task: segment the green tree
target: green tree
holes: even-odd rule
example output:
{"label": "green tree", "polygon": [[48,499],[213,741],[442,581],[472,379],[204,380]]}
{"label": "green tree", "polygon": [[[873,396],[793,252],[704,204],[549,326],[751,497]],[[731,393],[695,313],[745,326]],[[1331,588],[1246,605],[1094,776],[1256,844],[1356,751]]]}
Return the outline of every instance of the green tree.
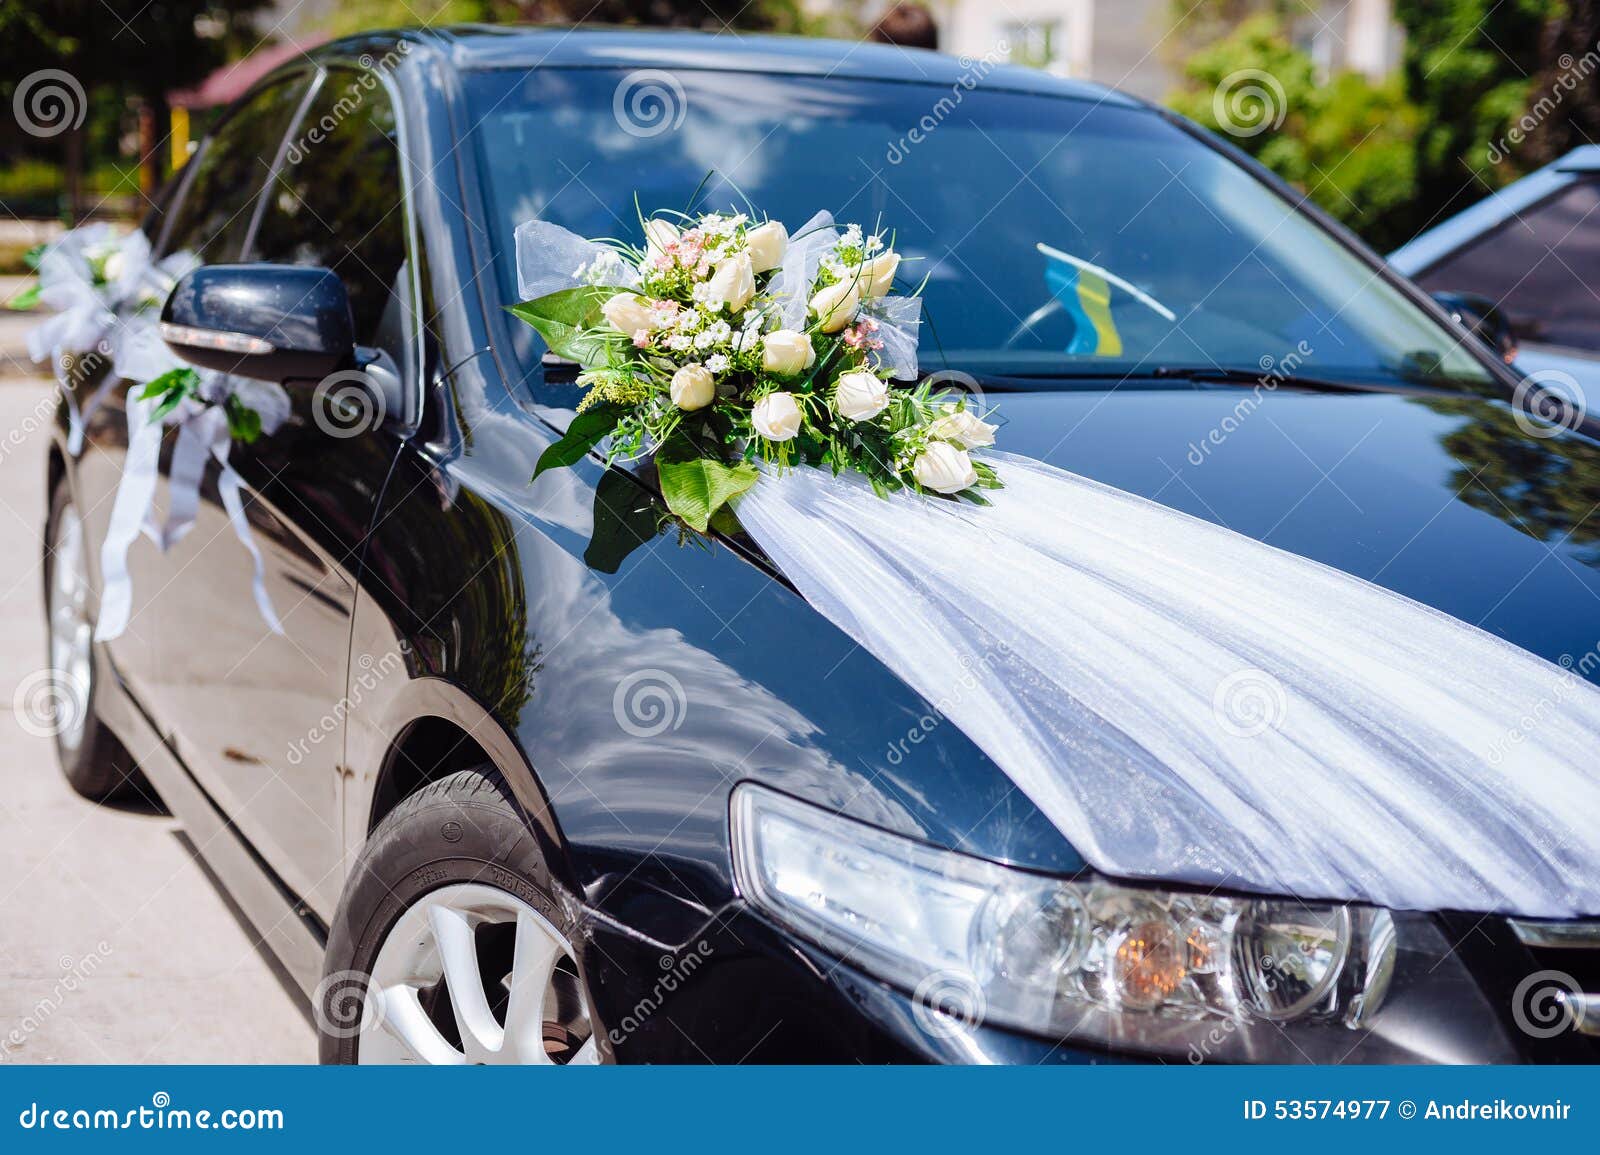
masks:
{"label": "green tree", "polygon": [[[69,187],[83,167],[118,153],[121,136],[131,135],[123,110],[133,109],[146,187],[153,185],[162,170],[168,91],[192,86],[213,70],[259,43],[254,18],[269,0],[152,0],[142,8],[124,4],[128,17],[102,0],[0,0],[0,87],[0,98],[10,110],[22,87],[24,100],[48,86],[55,102],[38,108],[47,132],[26,124],[9,125],[0,140],[0,165],[28,157],[59,158],[69,172]],[[67,73],[71,83],[40,78],[45,69]],[[68,187],[75,217],[82,199],[76,188]],[[80,127],[55,131],[61,116]]]}
{"label": "green tree", "polygon": [[1417,203],[1407,222],[1411,233],[1466,206],[1523,174],[1527,166],[1514,152],[1510,163],[1497,159],[1497,144],[1522,114],[1541,68],[1547,25],[1560,26],[1567,18],[1567,5],[1546,0],[1397,0],[1394,12],[1407,37],[1402,70],[1407,97],[1423,113],[1416,155]]}
{"label": "green tree", "polygon": [[1381,247],[1407,239],[1409,207],[1416,194],[1416,144],[1421,117],[1404,96],[1399,80],[1375,84],[1359,73],[1345,72],[1320,83],[1312,58],[1290,42],[1283,20],[1273,12],[1263,12],[1246,19],[1231,32],[1190,56],[1184,66],[1184,86],[1169,98],[1170,106],[1227,138],[1307,194],[1326,211]]}

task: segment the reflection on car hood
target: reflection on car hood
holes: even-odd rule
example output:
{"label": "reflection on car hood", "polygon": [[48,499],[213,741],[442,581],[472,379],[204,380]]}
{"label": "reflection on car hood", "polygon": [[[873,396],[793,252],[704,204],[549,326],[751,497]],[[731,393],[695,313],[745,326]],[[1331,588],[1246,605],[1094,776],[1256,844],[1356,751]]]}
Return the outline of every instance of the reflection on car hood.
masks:
{"label": "reflection on car hood", "polygon": [[1592,681],[1600,672],[1600,523],[1600,447],[1586,438],[1515,412],[1506,403],[1470,395],[1330,394],[1281,389],[1271,394],[1237,387],[1195,390],[1008,394],[996,399],[1002,447],[1105,482],[1384,586],[1489,631],[1555,663],[1578,665]]}

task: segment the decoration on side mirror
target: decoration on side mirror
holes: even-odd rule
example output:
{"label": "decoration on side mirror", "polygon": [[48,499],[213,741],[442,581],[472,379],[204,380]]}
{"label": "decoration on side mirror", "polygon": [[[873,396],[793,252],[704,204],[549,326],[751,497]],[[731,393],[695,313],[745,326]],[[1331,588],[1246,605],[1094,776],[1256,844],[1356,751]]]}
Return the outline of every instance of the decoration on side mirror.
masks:
{"label": "decoration on side mirror", "polygon": [[[126,554],[142,531],[165,552],[194,525],[207,457],[219,463],[218,487],[235,533],[254,561],[253,591],[259,613],[273,633],[284,632],[264,587],[264,564],[244,514],[241,479],[227,459],[233,440],[249,443],[276,430],[289,415],[289,398],[280,386],[193,368],[173,354],[161,339],[156,316],[178,279],[198,265],[193,255],[183,251],[153,263],[149,239],[138,229],[118,239],[111,224],[96,223],[73,230],[27,254],[38,279],[6,303],[13,310],[50,309],[53,313],[28,334],[28,351],[35,363],[50,358],[69,414],[68,452],[81,453],[86,423],[118,380],[132,381],[127,398],[128,448],[101,557],[103,584],[95,637],[98,642],[118,637],[126,628],[132,601]],[[165,523],[158,526],[152,516],[163,428],[176,425],[178,432],[169,473],[170,505]],[[106,366],[111,364],[86,404],[78,405],[75,386]]]}

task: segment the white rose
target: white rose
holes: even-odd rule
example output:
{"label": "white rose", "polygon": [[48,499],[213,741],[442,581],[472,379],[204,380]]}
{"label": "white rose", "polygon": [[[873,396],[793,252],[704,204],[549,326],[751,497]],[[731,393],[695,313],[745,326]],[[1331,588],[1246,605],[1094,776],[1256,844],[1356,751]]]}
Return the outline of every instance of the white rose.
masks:
{"label": "white rose", "polygon": [[853,320],[860,304],[859,285],[852,279],[846,279],[821,289],[811,298],[810,308],[819,317],[819,326],[823,332],[832,333],[842,330]]}
{"label": "white rose", "polygon": [[125,255],[120,248],[107,255],[103,267],[104,279],[111,284],[115,284],[120,281],[125,265]]}
{"label": "white rose", "polygon": [[623,292],[612,296],[602,304],[601,311],[606,320],[619,331],[631,335],[639,331],[652,329],[652,314],[644,301],[634,294]]}
{"label": "white rose", "polygon": [[668,221],[653,218],[645,222],[644,229],[646,240],[646,256],[650,261],[663,254],[666,247],[678,239],[679,233],[678,229]]}
{"label": "white rose", "polygon": [[872,299],[884,297],[892,287],[901,258],[898,254],[891,250],[875,257],[856,267],[851,275],[858,280],[862,299]]}
{"label": "white rose", "polygon": [[923,488],[946,494],[956,493],[973,485],[978,479],[969,455],[963,450],[944,441],[932,441],[915,461],[912,468],[913,477]]}
{"label": "white rose", "polygon": [[688,364],[678,369],[673,375],[670,385],[670,398],[678,408],[688,411],[698,410],[710,404],[715,399],[715,383],[711,373],[701,364]]}
{"label": "white rose", "polygon": [[950,411],[929,424],[930,435],[968,449],[992,446],[995,442],[994,436],[997,426],[985,422],[968,410]]}
{"label": "white rose", "polygon": [[863,421],[873,419],[888,407],[888,392],[886,384],[873,373],[858,370],[842,374],[838,379],[835,395],[835,408],[840,415],[852,421]]}
{"label": "white rose", "polygon": [[752,422],[757,433],[771,441],[779,442],[791,439],[798,433],[801,423],[801,413],[794,396],[785,392],[775,392],[764,397],[754,405],[752,412]]}
{"label": "white rose", "polygon": [[816,355],[808,334],[786,329],[779,329],[762,337],[763,368],[767,371],[787,375],[797,374],[815,363]]}
{"label": "white rose", "polygon": [[737,313],[755,294],[754,271],[750,255],[744,251],[724,258],[719,261],[708,283],[708,292],[711,297],[721,301],[731,310]]}
{"label": "white rose", "polygon": [[746,231],[746,240],[754,271],[760,273],[778,268],[782,263],[787,245],[786,231],[780,222],[770,221]]}

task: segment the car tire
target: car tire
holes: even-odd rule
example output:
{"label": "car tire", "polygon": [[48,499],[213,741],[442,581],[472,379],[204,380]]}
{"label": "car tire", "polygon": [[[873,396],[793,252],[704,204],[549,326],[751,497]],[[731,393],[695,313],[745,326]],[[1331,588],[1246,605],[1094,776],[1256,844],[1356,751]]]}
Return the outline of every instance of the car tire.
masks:
{"label": "car tire", "polygon": [[580,940],[571,903],[562,901],[528,820],[499,772],[488,766],[447,776],[407,797],[377,826],[358,859],[331,925],[323,979],[313,997],[322,1063],[514,1064],[600,1062],[602,1042],[591,1028],[587,990],[571,944]]}
{"label": "car tire", "polygon": [[46,669],[17,692],[18,715],[30,732],[53,737],[64,777],[79,795],[99,803],[138,794],[151,797],[149,787],[127,750],[98,716],[96,664],[93,643],[94,619],[88,565],[88,540],[82,521],[65,483],[60,483],[52,493],[46,529],[46,546],[43,560],[48,638]]}

